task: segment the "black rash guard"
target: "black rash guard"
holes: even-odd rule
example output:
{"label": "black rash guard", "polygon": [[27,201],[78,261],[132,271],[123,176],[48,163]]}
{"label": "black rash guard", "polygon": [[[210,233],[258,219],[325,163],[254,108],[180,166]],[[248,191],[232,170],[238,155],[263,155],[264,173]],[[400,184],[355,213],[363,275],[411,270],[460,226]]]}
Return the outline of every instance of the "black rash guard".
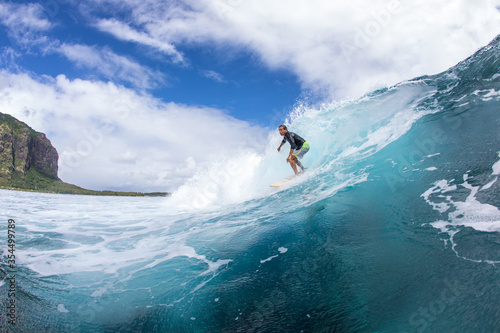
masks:
{"label": "black rash guard", "polygon": [[282,143],[284,143],[287,141],[290,143],[291,149],[297,150],[301,148],[305,141],[303,138],[296,134],[292,132],[287,131],[287,132],[284,136]]}

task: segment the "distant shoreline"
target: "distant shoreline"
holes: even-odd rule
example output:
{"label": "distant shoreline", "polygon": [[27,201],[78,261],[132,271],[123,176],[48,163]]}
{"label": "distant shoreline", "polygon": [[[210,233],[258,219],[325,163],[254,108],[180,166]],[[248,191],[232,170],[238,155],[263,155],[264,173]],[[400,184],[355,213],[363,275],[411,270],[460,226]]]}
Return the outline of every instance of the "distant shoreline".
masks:
{"label": "distant shoreline", "polygon": [[137,192],[130,192],[108,191],[106,190],[102,191],[98,191],[82,189],[79,191],[55,192],[56,191],[34,189],[20,188],[13,187],[9,186],[1,186],[0,184],[0,189],[3,190],[15,191],[24,192],[38,193],[59,194],[78,195],[101,196],[116,196],[141,197],[166,197],[172,194],[168,192],[151,192],[147,193]]}
{"label": "distant shoreline", "polygon": [[61,194],[93,195],[96,196],[133,196],[137,197],[152,196],[167,196],[171,194],[167,192],[152,192],[148,193],[136,192],[126,192],[105,190],[103,191],[88,190],[72,184],[66,183],[59,179],[46,176],[31,166],[23,175],[20,175],[16,172],[12,173],[11,179],[7,179],[0,177],[0,189],[12,190],[30,192]]}

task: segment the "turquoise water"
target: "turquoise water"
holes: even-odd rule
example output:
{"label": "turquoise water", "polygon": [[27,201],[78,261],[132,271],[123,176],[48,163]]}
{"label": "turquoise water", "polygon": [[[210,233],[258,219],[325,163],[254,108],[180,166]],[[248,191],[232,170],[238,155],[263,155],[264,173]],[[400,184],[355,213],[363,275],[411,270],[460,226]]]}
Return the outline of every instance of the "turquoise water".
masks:
{"label": "turquoise water", "polygon": [[[500,107],[500,38],[445,73],[418,78],[370,94],[356,101],[297,108],[288,119],[289,128],[307,139],[312,148],[303,160],[309,170],[287,188],[273,189],[268,184],[292,174],[283,154],[275,152],[281,138],[274,132],[269,134],[267,149],[259,155],[249,151],[214,162],[168,198],[141,198],[93,197],[0,191],[3,249],[0,326],[14,332],[439,332],[500,332],[500,181]],[[16,326],[7,323],[8,281],[7,219],[16,220]]]}

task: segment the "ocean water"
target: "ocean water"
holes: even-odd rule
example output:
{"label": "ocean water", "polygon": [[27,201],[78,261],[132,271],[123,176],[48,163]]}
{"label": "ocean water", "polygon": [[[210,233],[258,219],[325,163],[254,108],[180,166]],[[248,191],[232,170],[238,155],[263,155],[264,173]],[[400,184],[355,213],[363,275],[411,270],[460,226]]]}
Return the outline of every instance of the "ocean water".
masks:
{"label": "ocean water", "polygon": [[[286,152],[275,152],[281,139],[275,131],[269,133],[267,149],[259,155],[247,149],[237,156],[227,156],[203,169],[169,198],[96,197],[0,191],[0,240],[2,255],[0,291],[0,323],[2,331],[23,332],[500,332],[500,38],[444,73],[417,78],[367,95],[355,101],[296,108],[288,117],[289,129],[306,138],[312,148],[303,161],[309,170],[286,188],[269,188],[269,184],[292,174],[285,162]],[[9,267],[8,219],[15,219],[15,296],[11,296],[13,267]],[[16,325],[9,323],[9,305],[14,298]]]}

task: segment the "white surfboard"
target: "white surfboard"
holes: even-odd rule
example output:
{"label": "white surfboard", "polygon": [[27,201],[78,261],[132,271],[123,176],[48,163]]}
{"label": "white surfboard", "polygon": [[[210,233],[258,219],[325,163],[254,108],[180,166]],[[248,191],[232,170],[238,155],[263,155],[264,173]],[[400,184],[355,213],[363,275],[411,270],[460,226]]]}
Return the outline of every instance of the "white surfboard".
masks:
{"label": "white surfboard", "polygon": [[291,183],[294,179],[302,174],[302,172],[297,175],[294,175],[282,180],[276,182],[270,185],[272,187],[280,187],[285,186]]}

